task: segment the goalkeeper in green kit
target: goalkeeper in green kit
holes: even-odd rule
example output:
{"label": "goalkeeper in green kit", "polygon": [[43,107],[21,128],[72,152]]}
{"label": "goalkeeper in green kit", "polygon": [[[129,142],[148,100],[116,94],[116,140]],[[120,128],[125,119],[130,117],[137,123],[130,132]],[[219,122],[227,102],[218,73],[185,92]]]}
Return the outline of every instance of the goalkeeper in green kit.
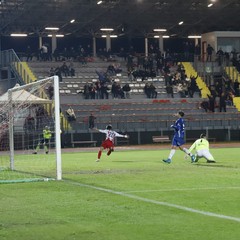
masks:
{"label": "goalkeeper in green kit", "polygon": [[52,138],[52,133],[49,126],[45,126],[45,128],[43,130],[43,139],[39,141],[39,142],[34,152],[33,153],[33,154],[37,154],[38,150],[40,149],[40,145],[43,144],[45,153],[47,154],[49,153],[49,149],[48,149],[50,142],[51,136]]}
{"label": "goalkeeper in green kit", "polygon": [[201,134],[199,139],[196,140],[189,149],[189,152],[192,152],[194,150],[196,151],[195,158],[192,162],[199,162],[197,161],[201,158],[205,158],[207,161],[207,163],[215,163],[214,157],[212,155],[209,150],[209,143],[205,134]]}

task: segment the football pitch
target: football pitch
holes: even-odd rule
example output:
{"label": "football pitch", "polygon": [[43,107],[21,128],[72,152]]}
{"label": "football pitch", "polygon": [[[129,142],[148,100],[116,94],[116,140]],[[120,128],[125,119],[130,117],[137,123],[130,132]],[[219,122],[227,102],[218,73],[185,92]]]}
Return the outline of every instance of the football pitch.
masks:
{"label": "football pitch", "polygon": [[1,209],[0,216],[0,240],[72,240],[76,239],[89,240],[185,240],[240,240],[240,148],[224,148],[216,146],[210,150],[218,163],[208,165],[204,159],[200,159],[197,164],[184,159],[184,154],[178,150],[175,155],[171,164],[162,163],[162,159],[167,157],[170,149],[126,149],[118,148],[108,157],[104,151],[100,163],[95,162],[98,149],[86,152],[64,152],[62,155],[63,181],[55,181],[28,183],[0,184],[0,203]]}

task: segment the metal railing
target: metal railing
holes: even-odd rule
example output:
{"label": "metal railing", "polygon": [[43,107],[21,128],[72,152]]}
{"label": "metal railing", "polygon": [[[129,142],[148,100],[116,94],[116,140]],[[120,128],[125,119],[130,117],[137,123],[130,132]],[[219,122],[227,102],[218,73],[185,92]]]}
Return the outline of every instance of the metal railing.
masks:
{"label": "metal railing", "polygon": [[[7,50],[1,51],[0,58],[1,68],[8,68],[14,75],[16,79],[16,83],[17,82],[21,84],[23,83],[23,80],[16,67],[16,64],[21,66],[21,62],[19,58],[13,49],[11,49]],[[22,66],[21,69],[18,70],[21,70],[23,72]]]}

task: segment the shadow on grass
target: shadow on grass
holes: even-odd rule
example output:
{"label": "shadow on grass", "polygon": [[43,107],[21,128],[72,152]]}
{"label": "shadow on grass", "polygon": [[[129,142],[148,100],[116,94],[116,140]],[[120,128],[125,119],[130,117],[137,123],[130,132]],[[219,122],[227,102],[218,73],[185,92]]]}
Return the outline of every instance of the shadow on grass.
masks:
{"label": "shadow on grass", "polygon": [[195,166],[200,167],[210,167],[225,168],[238,168],[235,166],[224,165],[213,163],[204,163],[206,164],[202,163],[204,164],[199,163],[198,164],[194,164]]}

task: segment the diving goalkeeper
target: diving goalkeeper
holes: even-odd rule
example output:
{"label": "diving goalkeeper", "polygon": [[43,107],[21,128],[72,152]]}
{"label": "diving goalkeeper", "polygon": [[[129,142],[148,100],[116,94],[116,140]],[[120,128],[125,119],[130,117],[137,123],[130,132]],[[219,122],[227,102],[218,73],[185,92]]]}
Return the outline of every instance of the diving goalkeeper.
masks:
{"label": "diving goalkeeper", "polygon": [[49,126],[45,126],[45,128],[43,130],[43,136],[42,140],[39,141],[37,146],[34,152],[33,153],[33,154],[37,154],[40,148],[40,145],[43,144],[45,153],[48,154],[49,152],[49,148],[50,140],[52,136],[52,133]]}
{"label": "diving goalkeeper", "polygon": [[189,152],[192,152],[194,149],[196,152],[195,158],[196,157],[192,162],[198,162],[199,158],[205,158],[207,161],[207,163],[215,163],[214,157],[212,155],[209,150],[209,143],[207,139],[205,134],[201,134],[199,139],[196,140],[189,149]]}

